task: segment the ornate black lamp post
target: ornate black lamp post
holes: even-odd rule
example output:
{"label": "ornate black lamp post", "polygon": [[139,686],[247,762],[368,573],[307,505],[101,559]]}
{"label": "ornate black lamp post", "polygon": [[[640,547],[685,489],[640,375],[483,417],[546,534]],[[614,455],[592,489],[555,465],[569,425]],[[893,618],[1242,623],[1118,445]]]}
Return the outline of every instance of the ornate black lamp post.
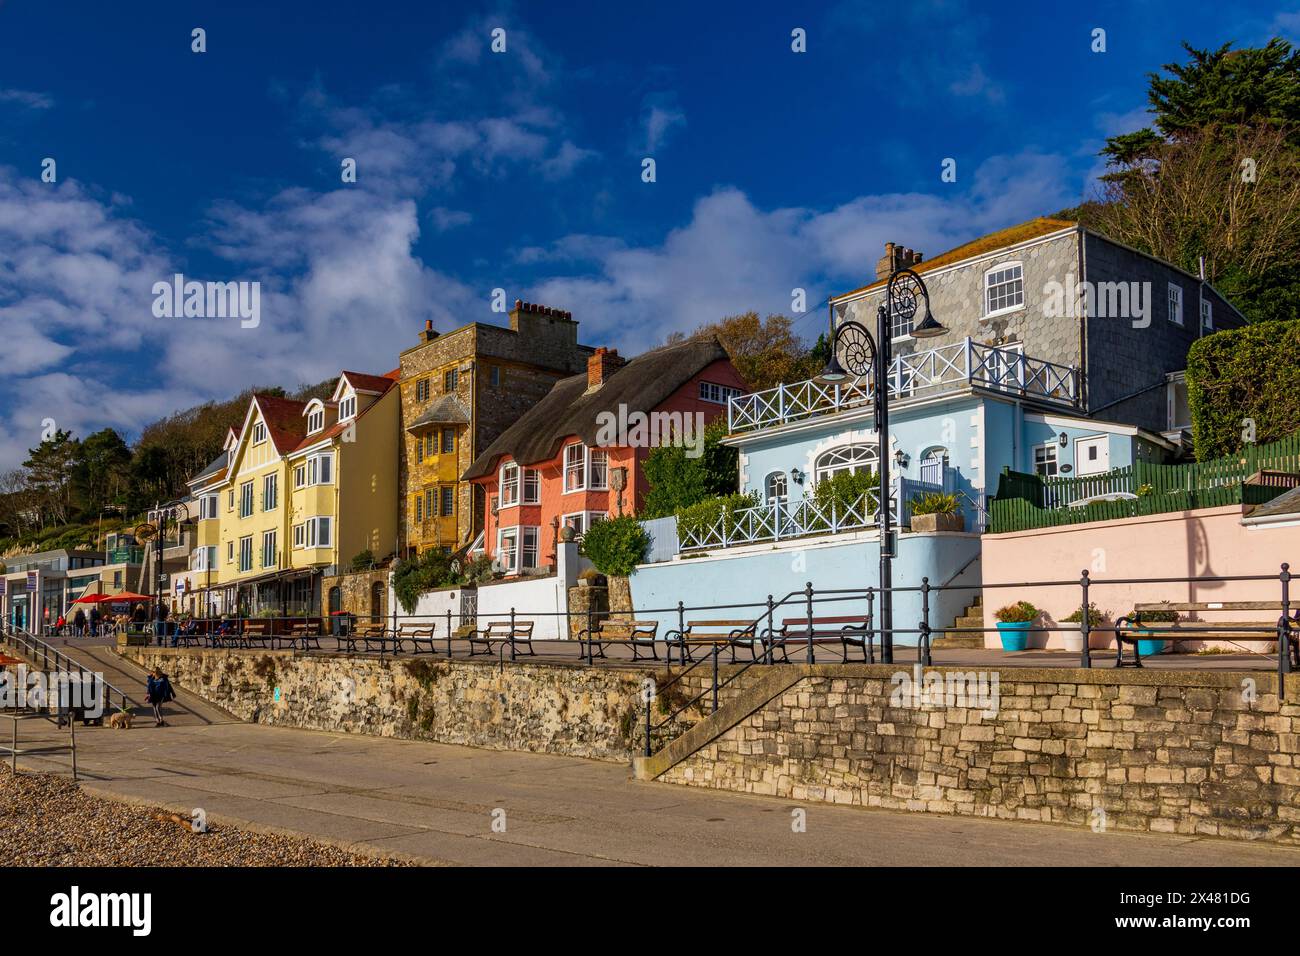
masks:
{"label": "ornate black lamp post", "polygon": [[154,610],[155,632],[155,640],[160,647],[164,642],[164,613],[163,609],[164,585],[163,560],[166,534],[169,523],[174,525],[179,529],[182,519],[186,512],[184,506],[178,501],[172,501],[158,506],[153,510],[157,522],[140,525],[135,530],[136,539],[146,541],[153,540],[155,550],[153,566],[156,597],[156,605]]}
{"label": "ornate black lamp post", "polygon": [[[893,663],[893,626],[892,561],[896,548],[895,533],[891,530],[888,422],[888,383],[891,361],[891,318],[907,322],[914,318],[920,299],[925,303],[924,318],[908,333],[914,338],[922,339],[941,335],[949,331],[932,317],[927,287],[919,276],[909,268],[892,272],[888,280],[884,297],[877,310],[877,330],[874,338],[865,326],[853,320],[845,321],[836,329],[833,306],[830,313],[830,358],[820,377],[823,382],[838,383],[850,377],[871,376],[874,420],[879,438],[878,466],[879,486],[878,494],[880,558],[879,585],[879,632],[881,636],[881,659],[883,663]],[[842,349],[845,356],[845,365],[838,358]]]}

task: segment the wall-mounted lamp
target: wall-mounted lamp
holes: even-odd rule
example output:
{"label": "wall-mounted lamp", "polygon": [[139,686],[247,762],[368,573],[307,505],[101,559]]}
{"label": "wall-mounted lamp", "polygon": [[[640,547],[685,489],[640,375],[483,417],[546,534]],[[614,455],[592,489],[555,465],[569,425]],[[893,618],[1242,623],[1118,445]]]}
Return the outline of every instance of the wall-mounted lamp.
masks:
{"label": "wall-mounted lamp", "polygon": [[894,460],[899,469],[906,469],[910,463],[910,458],[907,453],[900,449],[897,449],[894,454]]}
{"label": "wall-mounted lamp", "polygon": [[1059,446],[1063,448],[1067,446],[1069,441],[1068,436],[1065,432],[1061,432],[1058,437],[1058,442]]}
{"label": "wall-mounted lamp", "polygon": [[795,484],[801,485],[805,482],[806,475],[796,467],[793,467],[790,471],[790,475],[791,481]]}

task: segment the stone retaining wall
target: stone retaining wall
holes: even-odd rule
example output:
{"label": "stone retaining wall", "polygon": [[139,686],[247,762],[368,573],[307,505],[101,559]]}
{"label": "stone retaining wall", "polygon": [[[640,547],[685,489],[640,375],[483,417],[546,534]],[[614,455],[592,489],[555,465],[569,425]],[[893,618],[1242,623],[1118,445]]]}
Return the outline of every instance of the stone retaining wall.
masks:
{"label": "stone retaining wall", "polygon": [[[644,746],[644,712],[641,704],[642,682],[650,676],[662,680],[665,672],[605,665],[591,668],[561,663],[534,664],[452,660],[423,657],[394,659],[280,651],[132,647],[124,650],[125,656],[146,668],[158,665],[175,684],[221,707],[244,721],[280,726],[426,740],[493,749],[539,752],[624,762]],[[704,689],[709,676],[705,667],[664,695],[676,706]],[[707,707],[690,711],[682,726],[688,726],[707,712]]]}
{"label": "stone retaining wall", "polygon": [[1300,705],[1278,702],[1275,677],[1266,672],[1240,673],[1008,668],[1000,671],[997,713],[987,717],[980,706],[946,706],[953,698],[918,707],[914,699],[890,701],[896,667],[813,668],[797,682],[661,775],[661,781],[811,801],[1127,829],[1300,843]]}

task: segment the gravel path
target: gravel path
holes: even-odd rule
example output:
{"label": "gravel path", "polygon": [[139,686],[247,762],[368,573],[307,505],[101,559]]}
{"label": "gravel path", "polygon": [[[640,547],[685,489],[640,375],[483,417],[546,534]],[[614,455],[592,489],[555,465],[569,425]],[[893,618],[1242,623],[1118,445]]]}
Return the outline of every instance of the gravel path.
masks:
{"label": "gravel path", "polygon": [[337,866],[403,866],[409,862],[365,856],[302,838],[246,831],[212,824],[206,833],[192,833],[189,820],[164,810],[124,804],[89,795],[71,780],[54,774],[20,771],[16,778],[7,765],[0,765],[0,863],[6,866]]}

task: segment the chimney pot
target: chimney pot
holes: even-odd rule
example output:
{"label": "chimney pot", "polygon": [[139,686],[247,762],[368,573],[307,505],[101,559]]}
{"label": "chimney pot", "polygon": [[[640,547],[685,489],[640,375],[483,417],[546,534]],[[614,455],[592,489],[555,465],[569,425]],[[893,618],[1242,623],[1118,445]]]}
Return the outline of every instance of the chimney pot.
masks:
{"label": "chimney pot", "polygon": [[596,348],[595,352],[588,358],[588,390],[596,388],[603,384],[618,369],[626,363],[618,354],[616,350],[611,350],[602,346]]}

